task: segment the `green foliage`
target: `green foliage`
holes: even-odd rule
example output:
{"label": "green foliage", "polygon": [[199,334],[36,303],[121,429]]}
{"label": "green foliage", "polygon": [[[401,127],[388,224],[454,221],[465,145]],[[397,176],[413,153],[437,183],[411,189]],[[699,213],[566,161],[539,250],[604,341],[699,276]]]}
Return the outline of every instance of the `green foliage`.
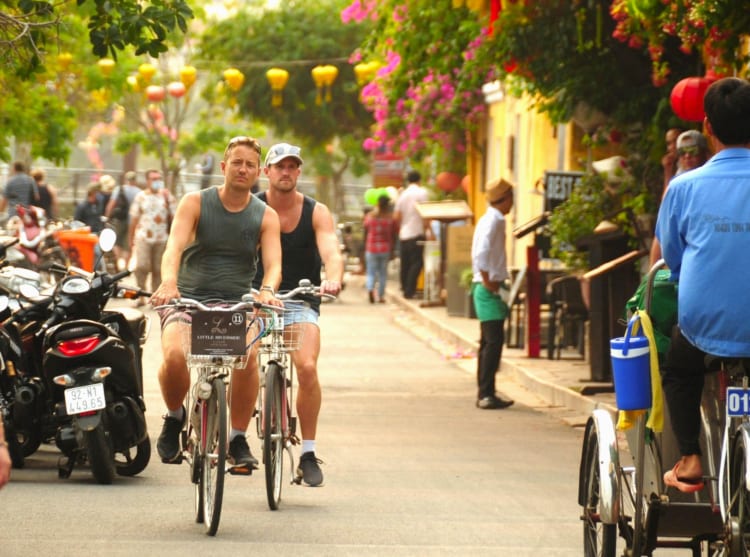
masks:
{"label": "green foliage", "polygon": [[[188,23],[193,17],[193,13],[186,0],[157,0],[146,4],[138,0],[66,0],[58,2],[50,0],[21,0],[17,6],[5,1],[0,9],[0,39],[5,47],[2,58],[7,69],[21,78],[28,79],[43,68],[48,62],[48,46],[57,46],[58,42],[66,33],[65,29],[70,17],[76,19],[80,16],[86,17],[89,47],[95,56],[117,59],[118,54],[132,47],[137,55],[146,54],[156,57],[167,50],[169,34],[175,32],[186,33]],[[26,26],[29,32],[19,34],[18,29]]]}
{"label": "green foliage", "polygon": [[579,249],[578,245],[580,240],[592,234],[594,229],[614,208],[614,200],[605,190],[605,181],[601,176],[594,174],[585,174],[577,186],[571,193],[569,198],[555,209],[549,219],[548,227],[551,238],[551,244],[550,255],[559,259],[567,267],[572,270],[587,269],[587,261],[585,253]]}

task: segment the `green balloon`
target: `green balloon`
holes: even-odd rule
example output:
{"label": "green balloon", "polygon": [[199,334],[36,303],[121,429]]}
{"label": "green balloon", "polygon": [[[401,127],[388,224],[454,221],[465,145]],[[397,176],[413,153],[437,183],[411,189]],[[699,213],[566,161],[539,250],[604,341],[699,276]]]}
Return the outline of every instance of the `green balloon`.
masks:
{"label": "green balloon", "polygon": [[380,189],[372,188],[368,188],[364,194],[364,198],[366,203],[373,206],[377,205],[378,199],[380,196]]}

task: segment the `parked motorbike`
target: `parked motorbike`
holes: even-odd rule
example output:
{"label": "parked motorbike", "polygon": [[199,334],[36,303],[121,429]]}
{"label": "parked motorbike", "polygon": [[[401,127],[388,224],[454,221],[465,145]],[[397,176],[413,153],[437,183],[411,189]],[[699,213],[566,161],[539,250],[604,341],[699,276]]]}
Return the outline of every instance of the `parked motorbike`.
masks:
{"label": "parked motorbike", "polygon": [[39,271],[47,282],[53,279],[50,270],[53,265],[68,265],[67,255],[54,236],[54,227],[50,225],[43,209],[39,207],[18,205],[16,209],[17,217],[13,217],[9,222],[9,228],[19,238],[19,243],[12,251],[18,252],[11,255],[13,265]]}
{"label": "parked motorbike", "polygon": [[[56,286],[53,296],[37,296],[26,284],[24,295],[31,305],[13,314],[11,321],[32,309],[44,308],[46,317],[33,323],[17,320],[24,349],[35,355],[26,366],[36,372],[23,374],[27,382],[39,381],[21,402],[17,395],[14,407],[14,422],[17,431],[28,432],[23,436],[34,441],[23,446],[27,457],[37,440],[45,440],[54,430],[54,441],[63,454],[58,464],[58,473],[61,478],[69,477],[76,464],[88,463],[98,483],[112,483],[115,474],[130,476],[140,473],[149,463],[151,447],[146,427],[142,379],[142,347],[148,334],[149,319],[136,309],[105,310],[105,306],[112,296],[133,299],[150,294],[136,288],[119,285],[119,281],[128,275],[129,270],[112,275],[103,272],[88,272],[71,266]],[[101,234],[100,246],[104,252],[113,249],[115,233],[109,230]]]}
{"label": "parked motorbike", "polygon": [[[17,432],[14,421],[15,402],[20,389],[23,385],[19,372],[22,359],[22,347],[19,337],[13,334],[13,330],[0,325],[0,418],[4,423],[5,435],[13,467],[22,468],[25,462],[25,457],[22,444],[24,436],[23,432]],[[0,321],[5,321],[11,314],[8,294],[0,288]]]}

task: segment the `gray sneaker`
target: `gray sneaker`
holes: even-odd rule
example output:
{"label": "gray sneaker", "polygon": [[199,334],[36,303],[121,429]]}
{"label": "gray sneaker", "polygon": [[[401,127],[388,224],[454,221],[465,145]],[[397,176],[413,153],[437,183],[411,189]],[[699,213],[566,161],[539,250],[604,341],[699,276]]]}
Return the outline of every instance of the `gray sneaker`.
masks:
{"label": "gray sneaker", "polygon": [[183,419],[178,419],[165,415],[162,430],[157,441],[157,450],[162,462],[172,464],[180,464],[182,455],[180,449],[180,436],[184,422],[184,406],[183,408]]}
{"label": "gray sneaker", "polygon": [[241,435],[237,435],[229,444],[228,455],[231,463],[238,467],[244,467],[250,470],[258,469],[258,460],[252,455],[245,436]]}
{"label": "gray sneaker", "polygon": [[323,462],[315,456],[314,452],[305,452],[300,458],[297,470],[297,475],[301,477],[306,484],[313,487],[322,485],[323,481],[323,476],[322,471],[319,465]]}

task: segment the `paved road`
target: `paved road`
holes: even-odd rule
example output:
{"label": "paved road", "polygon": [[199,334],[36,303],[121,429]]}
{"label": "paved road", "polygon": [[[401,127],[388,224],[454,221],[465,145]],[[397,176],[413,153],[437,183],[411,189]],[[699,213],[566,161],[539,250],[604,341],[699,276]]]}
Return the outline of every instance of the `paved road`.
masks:
{"label": "paved road", "polygon": [[[193,492],[185,466],[162,465],[156,457],[138,478],[118,478],[112,486],[97,486],[86,469],[76,470],[68,480],[57,479],[55,447],[47,447],[27,460],[27,469],[14,471],[10,485],[0,493],[4,518],[0,527],[0,556],[9,557],[32,555],[121,555],[158,556],[211,554],[306,555],[493,555],[574,557],[582,553],[576,492],[581,433],[549,413],[537,410],[532,396],[503,411],[481,411],[474,408],[474,379],[470,373],[446,359],[396,322],[392,305],[368,305],[362,289],[352,283],[338,302],[324,306],[321,376],[324,387],[324,406],[319,428],[318,454],[325,462],[326,483],[322,488],[286,487],[279,512],[268,511],[262,476],[229,477],[218,536],[210,539],[193,520]],[[159,355],[158,324],[154,321],[146,356],[148,420],[153,442],[158,433],[163,409],[155,377]],[[512,396],[522,396],[521,390],[506,385]],[[258,442],[251,436],[251,445],[258,454]]]}

